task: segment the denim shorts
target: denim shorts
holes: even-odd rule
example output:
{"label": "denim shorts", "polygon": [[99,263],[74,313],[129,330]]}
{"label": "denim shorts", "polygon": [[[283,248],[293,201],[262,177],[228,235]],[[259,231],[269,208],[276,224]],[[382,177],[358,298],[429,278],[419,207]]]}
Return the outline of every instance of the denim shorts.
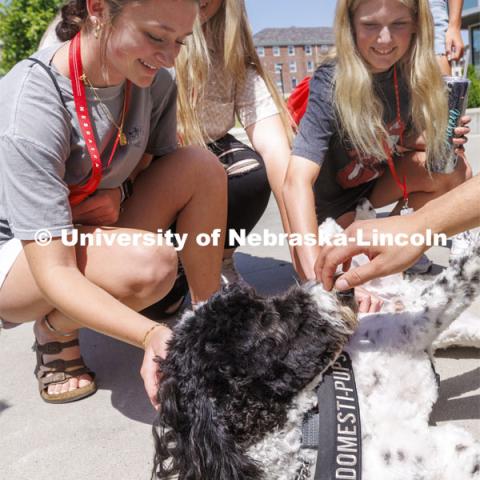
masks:
{"label": "denim shorts", "polygon": [[434,46],[436,55],[446,55],[446,48],[445,44],[446,40],[446,32],[448,28],[448,11],[447,0],[430,0],[430,6],[433,19],[434,23]]}

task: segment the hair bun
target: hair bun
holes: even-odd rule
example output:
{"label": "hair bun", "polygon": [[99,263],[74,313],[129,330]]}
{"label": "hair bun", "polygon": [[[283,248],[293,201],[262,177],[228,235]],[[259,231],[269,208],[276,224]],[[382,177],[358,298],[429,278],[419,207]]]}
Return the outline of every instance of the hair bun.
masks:
{"label": "hair bun", "polygon": [[56,33],[59,39],[63,41],[67,41],[73,38],[80,30],[88,15],[86,0],[71,0],[61,8],[61,19],[56,28]]}

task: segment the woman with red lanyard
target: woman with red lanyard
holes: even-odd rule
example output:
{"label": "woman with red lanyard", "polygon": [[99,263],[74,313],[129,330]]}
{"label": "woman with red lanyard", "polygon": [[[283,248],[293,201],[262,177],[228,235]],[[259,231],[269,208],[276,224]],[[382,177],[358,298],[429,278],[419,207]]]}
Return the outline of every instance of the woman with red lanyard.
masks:
{"label": "woman with red lanyard", "polygon": [[[7,327],[34,320],[37,358],[36,372],[42,399],[58,404],[86,397],[97,391],[93,373],[84,364],[79,353],[78,328],[87,327],[144,349],[145,353],[141,372],[150,401],[156,406],[157,367],[154,358],[165,356],[170,329],[136,313],[165,296],[176,278],[177,253],[156,230],[167,228],[176,218],[177,232],[187,238],[181,254],[194,302],[204,301],[219,288],[222,249],[211,245],[202,248],[196,241],[196,234],[224,229],[226,218],[226,177],[213,154],[196,148],[176,149],[176,87],[169,71],[186,37],[191,34],[199,6],[195,0],[72,0],[63,9],[63,17],[57,31],[64,44],[39,51],[32,58],[19,63],[1,80],[0,97],[0,316]],[[74,243],[86,232],[94,242]]]}
{"label": "woman with red lanyard", "polygon": [[[417,208],[461,183],[472,174],[462,157],[452,174],[430,174],[426,167],[427,161],[444,154],[448,113],[445,90],[433,50],[433,29],[428,0],[338,0],[335,19],[336,52],[318,68],[310,84],[310,94],[307,110],[301,121],[295,141],[284,187],[284,196],[291,229],[302,234],[316,233],[319,225],[328,217],[334,218],[343,228],[353,222],[356,206],[361,198],[368,198],[375,208],[398,202],[391,214],[398,215],[404,207]],[[322,246],[302,246],[296,248],[296,269],[303,279],[318,279],[315,264]],[[368,295],[362,295],[360,305],[360,311],[377,311],[381,306],[378,299],[372,302]],[[458,135],[465,135],[470,130],[466,127],[455,130]],[[465,142],[464,138],[456,140],[460,144]]]}

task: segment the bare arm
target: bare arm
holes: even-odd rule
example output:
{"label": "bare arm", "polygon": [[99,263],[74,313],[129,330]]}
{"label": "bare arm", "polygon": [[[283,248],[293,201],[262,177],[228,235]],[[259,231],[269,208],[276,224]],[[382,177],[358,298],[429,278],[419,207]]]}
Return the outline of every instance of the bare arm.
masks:
{"label": "bare arm", "polygon": [[[391,217],[382,219],[353,223],[345,232],[348,237],[353,236],[358,229],[363,229],[363,240],[371,240],[373,232],[392,234],[406,234],[425,233],[428,228],[434,233],[444,233],[449,236],[475,227],[480,226],[480,175],[473,178],[442,196],[431,201],[412,215]],[[375,278],[399,272],[404,270],[414,263],[427,248],[425,245],[419,246],[408,245],[404,247],[396,246],[364,246],[352,244],[345,247],[325,247],[320,254],[317,261],[316,270],[326,288],[330,289],[333,285],[333,276],[338,265],[349,263],[353,256],[363,253],[370,257],[371,262],[349,271],[336,281],[335,287],[342,290],[357,286]]]}
{"label": "bare arm", "polygon": [[[317,178],[321,168],[313,162],[305,158],[297,156],[291,156],[283,190],[283,196],[290,226],[293,232],[298,233],[304,236],[307,234],[318,234],[318,224],[315,212],[315,204],[313,186]],[[302,279],[315,279],[314,265],[321,248],[318,245],[312,246],[304,245],[295,247],[301,270],[297,272]]]}
{"label": "bare arm", "polygon": [[440,197],[431,201],[418,211],[419,222],[427,224],[435,232],[443,232],[450,236],[469,229],[480,226],[480,174],[476,176]]}
{"label": "bare arm", "polygon": [[277,203],[280,213],[283,226],[285,232],[289,233],[291,232],[286,212],[282,191],[290,157],[290,148],[283,124],[279,114],[266,118],[248,127],[246,131],[249,138],[255,151],[257,151],[263,159],[265,163],[269,183]]}
{"label": "bare arm", "polygon": [[464,45],[461,33],[461,18],[463,6],[463,0],[448,0],[449,18],[449,23],[446,35],[446,48],[447,58],[458,61],[463,56],[464,50]]}

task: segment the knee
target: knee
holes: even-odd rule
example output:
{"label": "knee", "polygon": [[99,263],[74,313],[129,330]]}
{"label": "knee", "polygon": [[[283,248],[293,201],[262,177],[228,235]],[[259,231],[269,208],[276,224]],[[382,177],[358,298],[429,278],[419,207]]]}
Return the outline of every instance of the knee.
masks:
{"label": "knee", "polygon": [[130,270],[127,284],[128,296],[134,296],[138,298],[149,298],[153,296],[160,298],[166,294],[172,287],[176,279],[178,263],[178,257],[174,248],[165,246],[155,246],[151,247],[139,246],[131,253],[128,264]]}
{"label": "knee", "polygon": [[185,147],[185,152],[189,159],[189,161],[198,184],[210,188],[219,188],[222,190],[226,190],[227,178],[225,170],[223,166],[216,156],[208,150],[204,148],[197,147],[191,146],[193,147]]}

